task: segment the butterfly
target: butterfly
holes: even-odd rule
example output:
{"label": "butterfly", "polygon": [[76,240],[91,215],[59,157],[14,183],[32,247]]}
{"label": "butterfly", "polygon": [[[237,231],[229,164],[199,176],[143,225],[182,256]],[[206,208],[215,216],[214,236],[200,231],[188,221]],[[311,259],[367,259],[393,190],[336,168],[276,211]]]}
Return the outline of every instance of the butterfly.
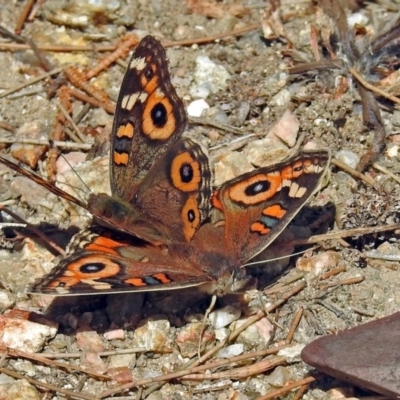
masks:
{"label": "butterfly", "polygon": [[[101,233],[87,232],[79,235],[79,243],[49,274],[33,284],[28,292],[64,295],[92,294],[177,289],[201,285],[208,292],[219,295],[240,289],[248,279],[243,264],[266,248],[288,224],[315,191],[329,166],[330,154],[328,150],[303,151],[285,161],[247,173],[226,182],[212,193],[210,168],[207,155],[200,145],[182,135],[187,126],[187,118],[183,104],[171,84],[165,49],[153,36],[145,36],[135,50],[123,80],[117,104],[111,138],[110,165],[110,180],[113,195],[99,194],[90,196],[87,204],[65,193],[43,179],[0,156],[0,161],[45,186],[54,193],[90,210],[104,228],[97,229]],[[213,223],[209,217],[211,206],[219,221]]]}

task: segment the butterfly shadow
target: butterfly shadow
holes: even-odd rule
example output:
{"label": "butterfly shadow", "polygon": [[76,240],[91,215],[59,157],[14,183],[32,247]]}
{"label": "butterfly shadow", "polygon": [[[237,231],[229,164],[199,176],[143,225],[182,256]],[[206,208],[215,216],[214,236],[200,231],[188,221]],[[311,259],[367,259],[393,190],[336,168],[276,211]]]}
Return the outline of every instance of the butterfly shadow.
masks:
{"label": "butterfly shadow", "polygon": [[248,274],[257,280],[257,289],[262,290],[274,283],[281,277],[283,273],[291,268],[295,265],[295,261],[303,255],[312,245],[310,244],[302,244],[314,235],[327,233],[333,224],[336,213],[336,208],[334,202],[329,202],[323,206],[304,206],[299,213],[282,233],[264,250],[250,261],[246,267]]}

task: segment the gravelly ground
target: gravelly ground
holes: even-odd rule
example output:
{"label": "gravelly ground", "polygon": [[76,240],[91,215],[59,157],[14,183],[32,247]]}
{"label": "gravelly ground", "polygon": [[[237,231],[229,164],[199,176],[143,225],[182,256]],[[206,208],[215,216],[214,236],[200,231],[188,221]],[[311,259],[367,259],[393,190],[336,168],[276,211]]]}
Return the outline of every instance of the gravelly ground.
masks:
{"label": "gravelly ground", "polygon": [[[193,74],[197,55],[205,55],[228,71],[231,77],[225,89],[211,94],[206,100],[218,117],[243,131],[240,135],[250,135],[248,142],[264,137],[272,125],[289,109],[297,116],[305,143],[312,142],[322,147],[329,146],[334,157],[357,159],[368,149],[373,133],[363,130],[360,99],[352,78],[344,69],[315,71],[289,77],[288,68],[301,62],[314,60],[310,45],[310,29],[315,26],[324,34],[322,14],[313,2],[282,1],[279,9],[286,38],[272,34],[264,39],[260,26],[240,35],[204,44],[172,47],[168,49],[171,73],[179,94],[188,105],[192,100]],[[261,290],[271,283],[271,275],[286,282],[300,274],[305,274],[306,288],[279,308],[275,317],[276,329],[271,342],[281,345],[287,336],[292,318],[301,306],[305,311],[293,339],[293,343],[306,344],[319,335],[355,326],[374,318],[391,314],[399,309],[397,263],[365,262],[363,251],[377,248],[389,254],[399,252],[396,233],[389,232],[348,239],[324,242],[320,249],[305,256],[314,258],[296,261],[298,266],[310,266],[311,272],[300,272],[292,258],[285,276],[279,278],[280,269],[277,262],[252,271],[257,276]],[[62,2],[49,0],[40,6],[35,18],[24,25],[22,35],[33,40],[38,45],[101,45],[113,43],[133,29],[156,35],[168,41],[200,38],[247,27],[259,22],[265,6],[257,2],[239,2],[127,1],[103,2],[95,12],[83,1]],[[201,321],[209,298],[193,299],[193,292],[158,296],[129,295],[58,300],[46,314],[60,324],[59,334],[46,345],[45,352],[69,352],[84,351],[86,342],[100,340],[98,336],[77,335],[77,331],[94,331],[100,334],[120,327],[124,328],[124,339],[110,339],[101,344],[110,350],[125,349],[145,344],[147,334],[161,334],[160,354],[153,352],[129,356],[127,363],[137,378],[156,376],[162,369],[174,371],[190,353],[176,346],[177,339],[190,343],[189,336],[200,329],[195,321]],[[378,190],[332,165],[332,173],[325,187],[295,220],[293,231],[298,235],[319,216],[332,215],[312,233],[322,233],[330,229],[349,229],[398,223],[399,184],[373,167],[365,172],[380,184]],[[0,253],[0,274],[2,283],[2,310],[18,308],[39,312],[50,302],[42,297],[29,297],[23,293],[28,284],[53,266],[53,255],[33,242],[15,241],[11,250],[8,230],[2,240],[4,249]],[[54,233],[54,227],[84,226],[82,214],[25,179],[16,177],[0,164],[0,199],[18,214],[32,223],[46,223],[45,231],[63,243],[70,234]],[[48,82],[41,81],[21,90],[26,95],[1,97],[0,120],[16,128],[15,136],[0,127],[0,138],[23,138],[48,139],[54,127],[56,100],[47,96]],[[192,398],[200,399],[233,398],[254,399],[279,387],[283,382],[299,380],[307,376],[308,366],[297,360],[274,372],[268,371],[243,380],[219,378],[218,382],[227,384],[222,391],[198,390],[180,382],[167,384],[148,397],[153,399]],[[44,72],[32,52],[24,49],[4,50],[0,51],[0,88],[7,91]],[[399,3],[394,1],[380,4],[362,3],[359,8],[347,12],[357,23],[357,37],[366,42],[375,34],[387,28],[398,12]],[[397,151],[399,140],[400,113],[391,102],[381,102],[381,113],[387,132],[387,152],[378,157],[377,163],[396,175],[399,171]],[[194,126],[188,133],[209,148],[211,158],[217,166],[223,156],[242,149],[232,146],[239,134],[202,126]],[[50,373],[34,363],[28,365],[14,359],[4,365],[34,379],[46,378],[49,382],[72,390],[78,386],[83,374]],[[99,142],[110,132],[113,116],[98,108],[91,108],[79,125],[87,135],[87,143]],[[92,68],[104,54],[97,51],[61,52],[45,51],[53,69],[72,64],[81,68]],[[109,161],[105,157],[76,168],[84,182],[95,192],[103,190]],[[91,80],[92,84],[106,91],[112,100],[116,100],[124,68],[114,63],[109,69]],[[338,286],[321,294],[319,283],[319,259],[324,272],[332,266],[345,267],[345,271],[331,281],[363,276],[358,284]],[[305,395],[305,399],[322,399],[332,395],[331,388],[340,388],[356,395],[366,394],[358,388],[346,386],[330,377],[318,381]],[[265,349],[270,326],[264,318],[251,334],[238,339],[246,352]],[[0,6],[0,25],[12,31],[22,8],[20,3],[10,2]],[[217,309],[230,304],[247,318],[261,306],[256,295],[249,304],[240,303],[236,297],[221,299]],[[88,377],[82,392],[96,394],[106,389],[107,384]],[[103,360],[106,369],[123,361],[107,358]],[[82,109],[83,103],[73,99],[74,116]],[[262,300],[268,304],[276,300],[275,295],[266,293]],[[38,149],[23,147],[18,150],[33,155]],[[79,364],[93,366],[95,362],[82,357]],[[79,182],[70,174],[71,186],[79,186]],[[213,330],[210,326],[210,346],[214,341]],[[271,247],[268,257],[279,252]],[[330,55],[324,50],[321,55],[328,59]],[[100,149],[106,155],[107,145]],[[212,150],[224,144],[222,150]],[[156,321],[154,326],[145,321]]]}

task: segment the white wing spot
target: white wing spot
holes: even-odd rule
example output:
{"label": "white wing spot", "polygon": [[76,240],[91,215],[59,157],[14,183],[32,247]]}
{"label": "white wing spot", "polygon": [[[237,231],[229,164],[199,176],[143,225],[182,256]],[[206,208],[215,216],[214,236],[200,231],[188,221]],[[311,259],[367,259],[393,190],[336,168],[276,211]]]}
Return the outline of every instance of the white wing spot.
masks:
{"label": "white wing spot", "polygon": [[136,69],[139,71],[140,71],[144,69],[146,65],[146,62],[145,58],[141,57],[142,58],[136,58],[132,60],[129,66],[129,69]]}
{"label": "white wing spot", "polygon": [[69,293],[67,289],[61,286],[59,286],[55,288],[56,292],[60,294],[65,294]]}
{"label": "white wing spot", "polygon": [[147,99],[148,95],[148,94],[144,92],[139,92],[141,93],[135,93],[128,95],[124,96],[121,102],[121,107],[129,111],[133,109],[134,104],[138,101],[142,103]]}
{"label": "white wing spot", "polygon": [[313,173],[314,171],[314,166],[311,164],[307,166],[303,166],[303,169],[305,173],[310,174],[308,173]]}
{"label": "white wing spot", "polygon": [[296,193],[299,187],[298,183],[292,182],[290,186],[289,193],[289,197],[292,198],[296,197]]}
{"label": "white wing spot", "polygon": [[307,188],[305,187],[301,187],[296,183],[294,182],[293,181],[289,191],[289,197],[294,198],[299,198],[303,197],[306,192],[307,192]]}
{"label": "white wing spot", "polygon": [[300,187],[296,194],[296,195],[298,198],[302,198],[305,194],[307,192],[307,188],[305,187]]}
{"label": "white wing spot", "polygon": [[155,92],[155,97],[157,97],[164,98],[165,96],[164,92],[159,88],[157,88]]}
{"label": "white wing spot", "polygon": [[89,285],[97,290],[100,290],[111,289],[111,285],[107,283],[103,282],[98,282],[97,280],[93,279],[82,279],[81,282]]}

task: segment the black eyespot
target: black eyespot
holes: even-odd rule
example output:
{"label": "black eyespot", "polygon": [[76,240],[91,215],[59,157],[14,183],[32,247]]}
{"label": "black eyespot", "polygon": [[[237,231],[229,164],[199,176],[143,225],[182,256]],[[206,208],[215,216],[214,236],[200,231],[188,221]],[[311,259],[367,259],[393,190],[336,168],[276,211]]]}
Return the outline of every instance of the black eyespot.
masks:
{"label": "black eyespot", "polygon": [[260,194],[258,193],[267,192],[270,188],[270,182],[263,180],[265,181],[259,181],[252,184],[247,187],[246,186],[245,193],[248,196],[254,196]]}
{"label": "black eyespot", "polygon": [[153,122],[155,126],[161,128],[166,124],[167,120],[167,111],[165,107],[162,103],[157,103],[153,108],[151,111],[151,117]]}
{"label": "black eyespot", "polygon": [[107,267],[102,263],[87,263],[89,264],[84,264],[84,265],[80,267],[80,272],[83,273],[90,274],[97,273],[105,269]]}
{"label": "black eyespot", "polygon": [[144,72],[144,74],[147,80],[151,80],[153,78],[154,74],[154,72],[152,68],[151,67],[147,67]]}
{"label": "black eyespot", "polygon": [[181,165],[180,170],[180,174],[182,182],[186,183],[190,183],[192,181],[194,173],[191,165],[187,163],[185,163]]}
{"label": "black eyespot", "polygon": [[196,217],[195,212],[193,210],[189,210],[187,213],[187,215],[189,222],[194,222]]}

